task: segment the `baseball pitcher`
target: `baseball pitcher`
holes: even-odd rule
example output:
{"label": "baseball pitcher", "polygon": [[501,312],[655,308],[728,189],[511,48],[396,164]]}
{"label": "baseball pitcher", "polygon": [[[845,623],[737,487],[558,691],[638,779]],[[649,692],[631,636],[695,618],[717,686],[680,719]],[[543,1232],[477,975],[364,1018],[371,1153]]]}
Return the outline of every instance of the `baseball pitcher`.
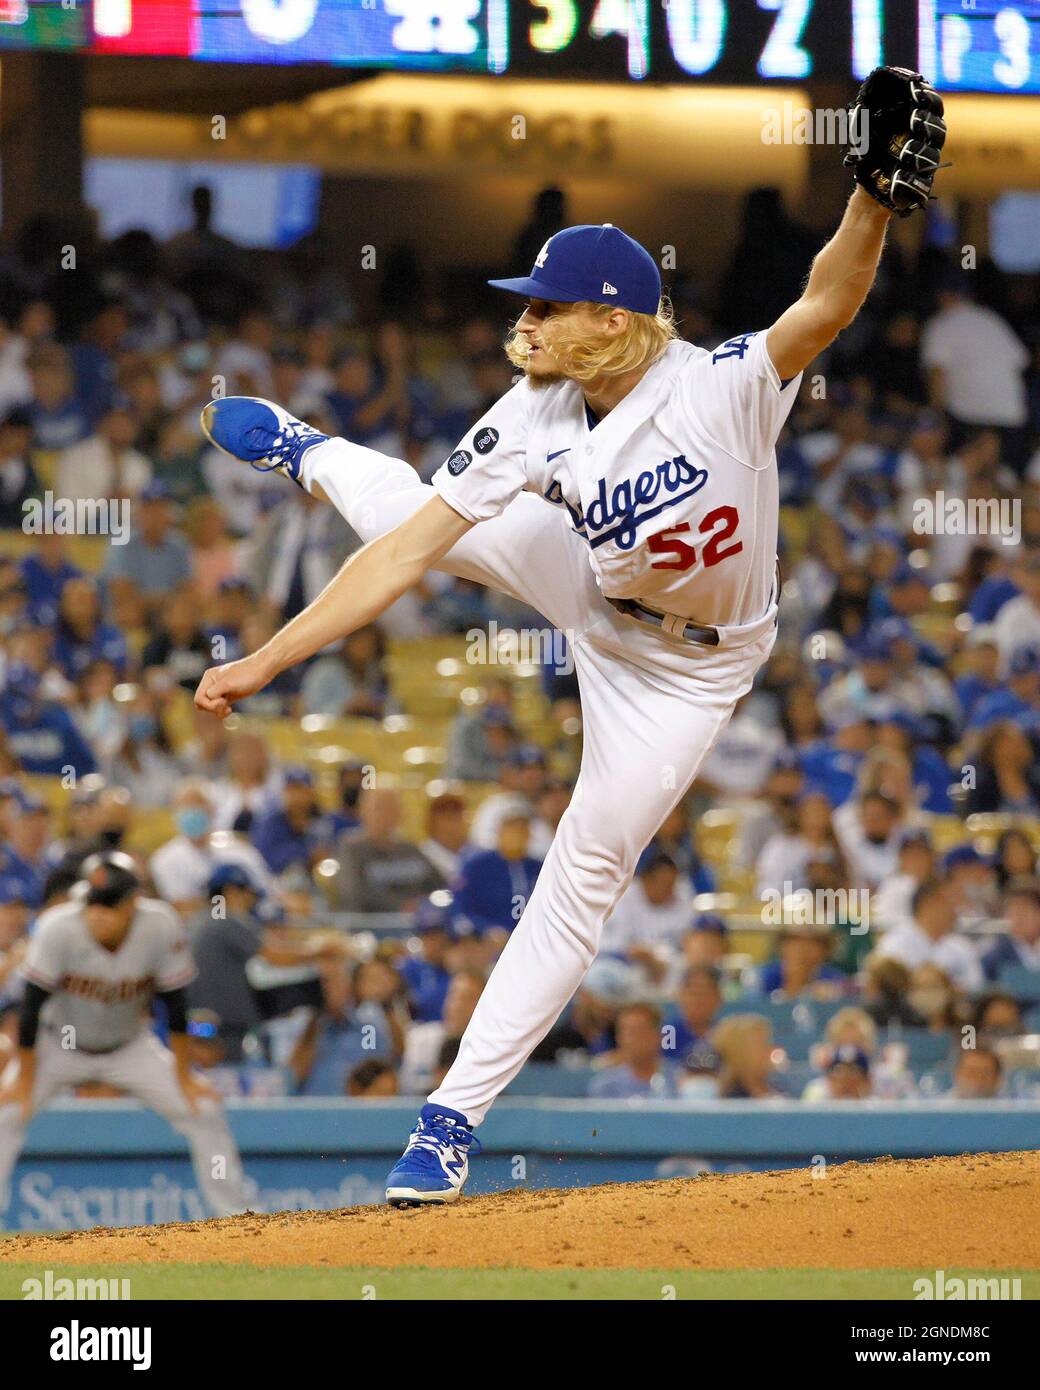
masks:
{"label": "baseball pitcher", "polygon": [[256,653],[205,673],[195,704],[221,717],[284,671],[378,616],[432,567],[496,588],[529,604],[567,634],[580,685],[585,740],[580,777],[524,913],[500,956],[444,1082],[433,1092],[387,1185],[387,1201],[402,1206],[456,1199],[477,1145],[473,1130],[563,1010],[597,953],[603,926],[630,879],[641,850],[687,789],[776,642],[778,481],[774,446],[807,365],[853,320],[873,283],[889,217],[926,206],[946,131],[940,98],[918,73],[877,69],[858,92],[857,146],[846,157],[858,182],[836,234],[817,256],[802,296],[767,330],[742,333],[710,352],[678,340],[651,254],[612,224],[567,227],[545,242],[529,277],[490,282],[528,301],[505,346],[521,375],[424,486],[408,464],[312,429],[273,403],[242,397],[212,401],[202,412],[203,431],[218,448],[257,468],[276,470],[337,508],[366,543],[313,603]]}
{"label": "baseball pitcher", "polygon": [[[104,1082],[122,1090],[165,1117],[189,1141],[198,1185],[215,1215],[228,1215],[245,1210],[242,1172],[237,1149],[213,1091],[189,1071],[185,987],[196,974],[186,935],[177,915],[167,903],[142,897],[133,861],[122,853],[97,854],[85,861],[78,894],[40,915],[22,968],[26,983],[19,1019],[18,1051],[0,1081],[0,1210],[8,1204],[10,1175],[22,1146],[27,1120],[61,1089],[88,1082]],[[166,1049],[150,1030],[148,1012],[154,996],[162,998],[168,1010],[171,1047]]]}

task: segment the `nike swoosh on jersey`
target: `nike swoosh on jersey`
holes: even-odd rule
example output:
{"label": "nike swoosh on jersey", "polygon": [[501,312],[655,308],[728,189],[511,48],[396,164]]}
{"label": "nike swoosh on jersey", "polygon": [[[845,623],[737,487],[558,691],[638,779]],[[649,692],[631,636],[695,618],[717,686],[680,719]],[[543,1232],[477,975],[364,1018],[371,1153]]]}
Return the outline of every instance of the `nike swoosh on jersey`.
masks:
{"label": "nike swoosh on jersey", "polygon": [[570,451],[570,447],[552,453],[548,453],[546,460],[549,464],[557,458]]}

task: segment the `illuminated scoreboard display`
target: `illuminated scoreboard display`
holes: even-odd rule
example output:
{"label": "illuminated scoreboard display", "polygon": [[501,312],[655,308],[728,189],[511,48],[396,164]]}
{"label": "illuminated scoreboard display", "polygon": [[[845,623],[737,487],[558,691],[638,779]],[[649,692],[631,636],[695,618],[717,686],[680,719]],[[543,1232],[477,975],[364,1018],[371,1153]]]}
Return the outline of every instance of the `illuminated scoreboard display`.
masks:
{"label": "illuminated scoreboard display", "polygon": [[919,68],[937,87],[947,90],[1032,93],[1040,92],[1040,3],[1001,4],[990,0],[920,0]]}
{"label": "illuminated scoreboard display", "polygon": [[173,56],[211,61],[290,64],[313,63],[363,68],[429,70],[623,81],[801,82],[811,78],[860,79],[882,62],[913,62],[943,90],[1040,92],[1040,0],[1003,4],[993,0],[583,0],[295,0],[0,0],[0,50],[41,48],[111,54]]}

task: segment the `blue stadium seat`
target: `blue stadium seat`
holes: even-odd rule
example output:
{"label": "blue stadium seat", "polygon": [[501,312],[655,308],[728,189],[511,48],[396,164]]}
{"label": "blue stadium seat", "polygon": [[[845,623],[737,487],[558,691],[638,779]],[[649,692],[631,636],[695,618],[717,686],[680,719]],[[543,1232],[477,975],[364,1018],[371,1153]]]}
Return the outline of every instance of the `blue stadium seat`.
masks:
{"label": "blue stadium seat", "polygon": [[551,1097],[567,1099],[586,1098],[592,1069],[585,1067],[578,1069],[542,1062],[527,1064],[503,1093],[516,1097]]}
{"label": "blue stadium seat", "polygon": [[1008,966],[1001,970],[998,977],[998,984],[1000,989],[1012,995],[1022,1003],[1040,1004],[1040,971],[1032,970],[1019,966]]}

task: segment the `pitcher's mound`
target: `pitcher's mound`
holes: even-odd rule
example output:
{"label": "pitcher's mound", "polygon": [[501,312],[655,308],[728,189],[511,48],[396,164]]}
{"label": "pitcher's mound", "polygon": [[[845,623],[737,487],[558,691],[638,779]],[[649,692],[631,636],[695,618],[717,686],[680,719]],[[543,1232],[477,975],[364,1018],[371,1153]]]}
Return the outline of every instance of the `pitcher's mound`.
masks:
{"label": "pitcher's mound", "polygon": [[39,1261],[48,1265],[153,1262],[213,1262],[276,1266],[380,1266],[671,1269],[679,1268],[1030,1269],[1040,1256],[1040,1152],[836,1164],[816,1178],[806,1169],[543,1191],[515,1190],[505,1194],[464,1199],[451,1206],[399,1212],[380,1207],[359,1207],[337,1211],[251,1215],[199,1223],[13,1238],[0,1242],[0,1261]]}

